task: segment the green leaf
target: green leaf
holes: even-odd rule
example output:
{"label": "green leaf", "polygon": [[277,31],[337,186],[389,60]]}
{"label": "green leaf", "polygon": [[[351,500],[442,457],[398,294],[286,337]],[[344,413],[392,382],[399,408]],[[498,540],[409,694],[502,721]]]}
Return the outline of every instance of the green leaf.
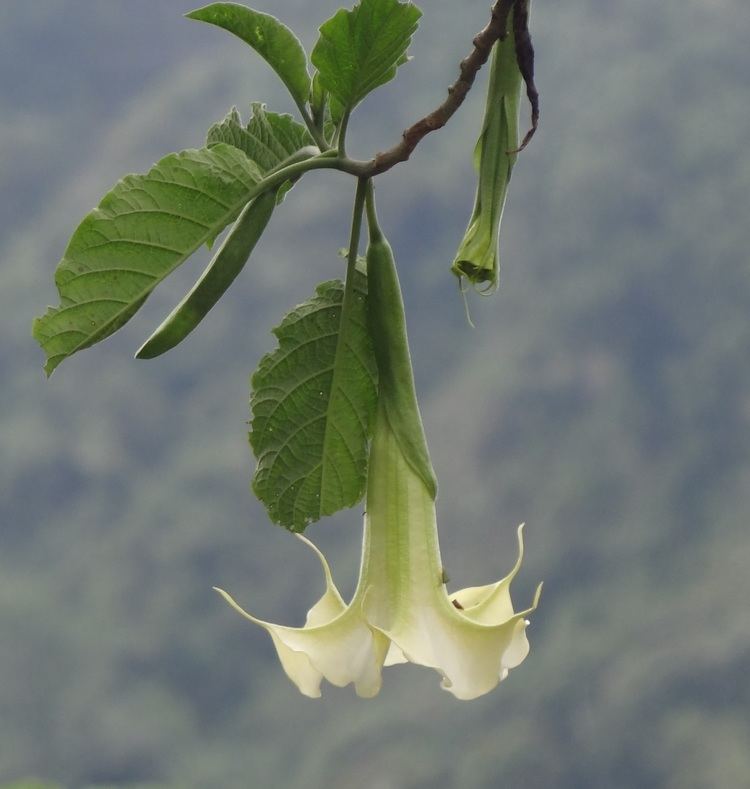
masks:
{"label": "green leaf", "polygon": [[307,69],[307,56],[299,40],[291,30],[274,17],[238,4],[221,2],[212,4],[187,14],[188,18],[215,25],[228,31],[244,41],[263,57],[284,83],[299,107],[304,107],[310,94],[311,82]]}
{"label": "green leaf", "polygon": [[221,122],[216,124],[209,129],[206,144],[210,147],[219,143],[229,144],[241,150],[256,163],[264,174],[276,167],[288,158],[304,147],[313,145],[314,141],[306,127],[298,123],[289,114],[279,114],[267,111],[262,103],[252,103],[252,116],[247,126],[243,125],[238,110],[234,107]]}
{"label": "green leaf", "polygon": [[348,110],[353,109],[369,92],[394,78],[398,66],[406,60],[405,54],[422,13],[415,5],[394,0],[362,0],[350,11],[342,9],[320,27],[320,37],[311,55],[312,62],[319,71],[322,86]]}
{"label": "green leaf", "polygon": [[366,323],[366,275],[355,270],[350,296],[344,301],[345,286],[339,281],[326,282],[318,286],[315,296],[290,312],[273,332],[279,340],[279,348],[264,357],[252,378],[251,408],[253,415],[250,441],[259,463],[253,481],[254,492],[267,508],[271,519],[295,531],[302,531],[310,522],[355,504],[363,495],[366,483],[367,447],[377,399],[376,367]]}
{"label": "green leaf", "polygon": [[45,369],[48,375],[68,356],[105,338],[125,324],[160,282],[204,243],[233,221],[252,196],[254,187],[263,178],[259,168],[243,152],[222,143],[210,149],[188,150],[164,157],[146,175],[127,175],[104,197],[99,206],[86,216],[73,235],[55,274],[61,304],[34,321],[33,334],[47,354]]}
{"label": "green leaf", "polygon": [[[210,128],[207,135],[207,145],[210,147],[218,143],[230,144],[241,150],[259,166],[264,175],[288,160],[301,150],[314,144],[313,139],[306,127],[298,123],[289,114],[279,114],[267,111],[262,103],[252,103],[252,116],[247,126],[243,126],[241,117],[236,107],[232,108],[224,119]],[[287,181],[277,191],[277,202],[281,203],[289,190],[293,187],[293,182]],[[209,239],[210,248],[215,239]]]}

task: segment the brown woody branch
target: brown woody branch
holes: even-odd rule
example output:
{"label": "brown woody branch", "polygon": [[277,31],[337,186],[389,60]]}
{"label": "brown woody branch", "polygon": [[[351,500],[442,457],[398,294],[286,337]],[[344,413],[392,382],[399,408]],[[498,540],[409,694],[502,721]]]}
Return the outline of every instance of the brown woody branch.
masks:
{"label": "brown woody branch", "polygon": [[[367,163],[365,170],[361,175],[372,176],[385,172],[398,163],[408,160],[411,154],[419,143],[426,135],[443,127],[461,106],[473,84],[477,73],[489,58],[493,45],[499,40],[504,40],[508,33],[508,22],[509,14],[516,5],[525,6],[527,0],[497,0],[491,9],[491,19],[485,28],[473,38],[474,50],[460,63],[460,74],[457,80],[449,87],[447,99],[436,109],[404,131],[401,141],[389,150],[379,153]],[[526,80],[530,100],[532,95],[529,83],[533,88],[533,51],[532,53],[531,82]],[[534,109],[534,129],[538,116],[538,103],[531,102]],[[518,42],[519,31],[517,27],[514,33]],[[527,44],[530,48],[530,37]]]}
{"label": "brown woody branch", "polygon": [[517,2],[513,21],[515,49],[518,67],[524,81],[528,100],[531,106],[531,126],[525,135],[519,147],[514,153],[519,153],[526,147],[538,128],[539,116],[539,95],[534,80],[534,51],[528,27],[529,0],[523,0]]}

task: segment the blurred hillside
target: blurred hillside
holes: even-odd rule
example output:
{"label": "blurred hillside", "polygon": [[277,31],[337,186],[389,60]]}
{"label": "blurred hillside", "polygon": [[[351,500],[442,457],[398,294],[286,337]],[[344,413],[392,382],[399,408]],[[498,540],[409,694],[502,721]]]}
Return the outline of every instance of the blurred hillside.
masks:
{"label": "blurred hillside", "polygon": [[[205,130],[231,106],[264,99],[275,110],[293,109],[265,65],[224,33],[180,18],[193,5],[182,0],[3,0],[0,10],[0,469],[0,784],[32,777],[66,787],[364,789],[582,789],[741,789],[750,785],[750,574],[750,269],[748,255],[750,15],[741,0],[536,4],[533,21],[543,128],[517,164],[503,226],[500,294],[471,302],[477,330],[468,329],[449,265],[470,211],[474,185],[470,159],[483,101],[483,80],[447,129],[426,139],[410,161],[378,180],[382,218],[399,260],[427,433],[440,483],[439,510],[443,553],[453,586],[489,582],[512,566],[516,523],[527,521],[527,562],[513,591],[523,605],[541,578],[546,592],[529,631],[533,653],[494,694],[467,705],[440,691],[437,674],[413,667],[388,669],[375,702],[329,687],[318,703],[302,698],[283,676],[266,633],[245,625],[209,591],[218,582],[252,610],[273,621],[299,622],[321,590],[315,559],[267,519],[247,488],[253,462],[246,442],[247,376],[273,342],[268,330],[319,281],[341,274],[352,186],[336,173],[311,174],[288,198],[243,276],[190,340],[157,362],[135,362],[131,355],[192,283],[206,257],[187,263],[117,336],[67,362],[46,383],[29,324],[55,297],[52,273],[77,222],[125,172],[142,172],[168,151],[201,145]],[[473,35],[485,22],[487,3],[430,0],[408,64],[398,80],[375,94],[352,124],[351,153],[364,157],[395,142],[403,126],[438,103]],[[345,593],[354,588],[360,537],[360,509],[311,527]],[[332,0],[278,0],[260,5],[295,26],[310,50],[317,25],[341,4]]]}

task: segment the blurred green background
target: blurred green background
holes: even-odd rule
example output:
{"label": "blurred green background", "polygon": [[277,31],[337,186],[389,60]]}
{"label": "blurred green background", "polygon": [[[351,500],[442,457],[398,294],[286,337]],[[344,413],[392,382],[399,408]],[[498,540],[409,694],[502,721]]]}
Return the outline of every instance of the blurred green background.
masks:
{"label": "blurred green background", "polygon": [[[337,173],[312,174],[289,195],[239,282],[189,340],[158,362],[135,362],[131,355],[195,279],[206,258],[199,256],[161,286],[134,320],[115,337],[65,363],[46,383],[30,320],[56,300],[52,273],[76,224],[122,174],[143,171],[169,151],[202,145],[204,131],[235,103],[246,113],[251,99],[291,112],[284,90],[245,46],[220,31],[180,18],[192,5],[182,0],[4,0],[0,5],[0,742],[0,784],[32,777],[66,787],[364,789],[739,788],[750,786],[750,439],[750,210],[749,14],[742,0],[535,3],[532,21],[542,102],[542,129],[516,166],[502,232],[500,293],[471,303],[477,330],[468,329],[450,264],[470,211],[474,185],[470,159],[483,105],[484,78],[451,125],[426,139],[410,161],[378,180],[382,218],[399,260],[426,428],[440,482],[439,513],[444,560],[454,587],[493,581],[513,565],[516,523],[527,521],[527,561],[513,591],[522,606],[543,578],[546,594],[529,630],[532,654],[493,694],[466,704],[441,691],[436,673],[412,667],[389,668],[380,697],[371,702],[329,686],[320,702],[302,698],[281,672],[268,636],[240,620],[209,589],[218,582],[255,613],[274,621],[298,623],[323,587],[314,558],[268,519],[247,488],[253,464],[246,441],[247,375],[273,343],[268,330],[320,280],[340,275],[353,184]],[[475,32],[487,21],[487,1],[424,0],[425,16],[401,78],[376,93],[352,123],[350,153],[363,158],[394,143],[405,126],[439,102]],[[360,508],[308,530],[331,558],[342,591],[351,593],[358,565]],[[258,0],[297,29],[309,50],[318,24],[339,8],[339,0]]]}

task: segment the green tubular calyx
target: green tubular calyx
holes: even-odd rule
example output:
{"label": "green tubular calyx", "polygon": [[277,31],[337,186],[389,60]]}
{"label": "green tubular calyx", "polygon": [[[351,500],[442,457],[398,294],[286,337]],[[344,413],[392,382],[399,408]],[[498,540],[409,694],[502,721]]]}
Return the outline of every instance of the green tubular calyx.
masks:
{"label": "green tubular calyx", "polygon": [[276,204],[277,190],[269,190],[258,197],[244,208],[233,228],[200,278],[184,298],[136,353],[137,359],[149,359],[157,357],[176,346],[196,327],[228,288],[244,267],[255,245],[268,224]]}
{"label": "green tubular calyx", "polygon": [[[499,273],[498,247],[500,227],[512,171],[517,158],[520,92],[523,80],[517,61],[514,36],[510,34],[494,45],[482,130],[474,152],[474,164],[478,174],[478,182],[472,215],[451,267],[452,272],[461,280],[465,278],[483,293],[492,293],[497,289]],[[513,16],[512,12],[508,19],[511,26]]]}
{"label": "green tubular calyx", "polygon": [[403,301],[392,250],[378,224],[371,187],[368,191],[367,210],[369,241],[366,255],[368,284],[368,322],[378,369],[379,385],[379,399],[402,452],[408,463],[421,478],[434,500],[437,493],[437,481],[430,459],[417,399],[406,330]]}
{"label": "green tubular calyx", "polygon": [[[163,354],[177,345],[198,325],[226,291],[245,266],[255,246],[268,225],[276,205],[279,192],[283,184],[262,193],[243,209],[231,230],[205,270],[193,287],[137,352],[135,356],[139,359],[151,359]],[[301,149],[287,159],[274,170],[279,170],[291,164],[309,159],[320,153],[318,147],[308,146]]]}

